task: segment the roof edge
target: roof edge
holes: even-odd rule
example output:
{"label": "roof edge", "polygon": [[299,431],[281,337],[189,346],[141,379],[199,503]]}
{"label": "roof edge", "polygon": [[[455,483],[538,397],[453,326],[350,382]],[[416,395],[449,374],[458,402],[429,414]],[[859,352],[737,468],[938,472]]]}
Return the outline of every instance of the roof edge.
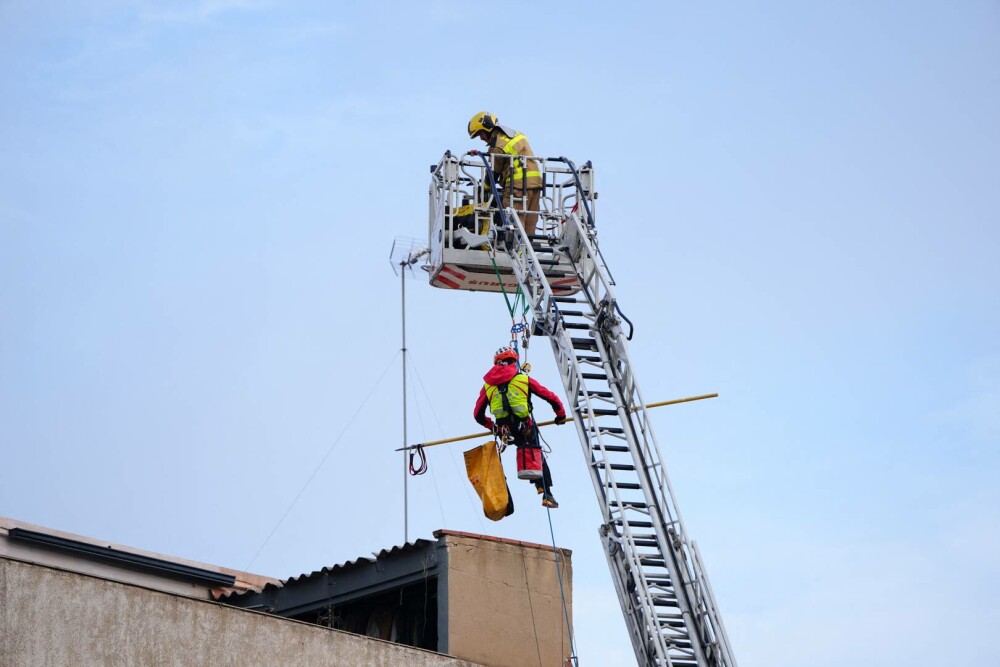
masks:
{"label": "roof edge", "polygon": [[556,552],[567,555],[572,555],[572,550],[565,548],[557,548],[552,545],[547,545],[524,541],[479,534],[462,531],[458,531],[447,529],[439,529],[432,532],[435,538],[439,539],[443,536],[463,537],[527,548],[532,548],[555,553]]}

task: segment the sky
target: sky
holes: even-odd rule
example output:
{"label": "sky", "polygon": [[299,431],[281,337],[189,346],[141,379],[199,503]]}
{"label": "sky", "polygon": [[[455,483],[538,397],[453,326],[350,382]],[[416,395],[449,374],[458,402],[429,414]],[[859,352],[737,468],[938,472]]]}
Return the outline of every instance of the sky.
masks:
{"label": "sky", "polygon": [[[529,484],[511,481],[517,513],[497,524],[485,518],[464,475],[461,443],[429,449],[429,474],[405,480],[400,445],[475,432],[472,408],[494,350],[507,341],[510,322],[501,296],[433,289],[420,269],[406,277],[407,434],[403,433],[401,281],[388,262],[394,238],[427,239],[428,168],[445,152],[477,148],[464,131],[471,115],[485,108],[528,136],[536,153],[595,164],[598,237],[624,311],[636,326],[630,350],[643,394],[650,402],[718,391],[719,398],[655,410],[651,417],[689,537],[697,541],[737,658],[742,667],[910,666],[936,654],[950,664],[997,664],[1000,656],[1000,230],[1000,6],[995,1],[676,3],[508,3],[493,8],[443,0],[420,3],[203,0],[72,3],[0,1],[0,515],[143,549],[283,578],[364,556],[445,528],[551,544],[549,521]],[[546,432],[560,508],[551,513],[555,541],[574,552],[573,613],[581,665],[631,664],[633,656],[597,534],[600,514],[573,430]],[[536,379],[562,394],[547,340],[534,339],[527,352]]]}

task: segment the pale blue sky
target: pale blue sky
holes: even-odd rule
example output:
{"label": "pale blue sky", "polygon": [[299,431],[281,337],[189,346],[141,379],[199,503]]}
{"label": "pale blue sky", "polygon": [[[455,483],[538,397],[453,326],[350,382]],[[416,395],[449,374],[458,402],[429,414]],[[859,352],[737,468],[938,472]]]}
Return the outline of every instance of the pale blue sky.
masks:
{"label": "pale blue sky", "polygon": [[[427,167],[444,153],[477,147],[464,134],[468,117],[485,108],[528,135],[537,152],[596,164],[600,239],[625,313],[637,324],[632,353],[648,401],[718,391],[717,400],[659,410],[653,421],[689,532],[698,541],[740,664],[746,667],[910,666],[936,655],[949,664],[992,664],[1000,660],[1000,453],[1000,6],[995,1],[690,4],[686,3],[506,3],[490,11],[468,3],[186,2],[18,2],[0,1],[0,434],[4,463],[0,514],[140,548],[285,578],[402,543],[401,413],[399,283],[387,261],[393,238],[426,234]],[[411,442],[474,432],[471,412],[481,375],[509,329],[502,297],[435,290],[415,277],[408,286]],[[597,536],[599,513],[572,430],[550,434],[560,509],[553,514],[558,543],[574,550],[576,618],[581,664],[622,664],[632,656]],[[469,497],[458,445],[430,450],[431,474],[410,480],[410,539],[442,527],[548,543],[548,524],[530,486],[515,484],[516,515],[494,525]],[[539,381],[558,387],[546,340],[528,350]],[[332,445],[334,449],[283,522],[277,524]]]}

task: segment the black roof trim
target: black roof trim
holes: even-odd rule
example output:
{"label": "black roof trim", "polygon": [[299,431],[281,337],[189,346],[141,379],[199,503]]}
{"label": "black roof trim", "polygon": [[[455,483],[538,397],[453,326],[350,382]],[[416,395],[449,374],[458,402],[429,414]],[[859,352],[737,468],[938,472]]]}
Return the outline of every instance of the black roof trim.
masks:
{"label": "black roof trim", "polygon": [[235,576],[152,557],[124,551],[110,547],[102,547],[84,542],[16,527],[8,530],[8,538],[29,542],[37,545],[94,559],[126,566],[136,569],[217,587],[228,587],[235,584]]}

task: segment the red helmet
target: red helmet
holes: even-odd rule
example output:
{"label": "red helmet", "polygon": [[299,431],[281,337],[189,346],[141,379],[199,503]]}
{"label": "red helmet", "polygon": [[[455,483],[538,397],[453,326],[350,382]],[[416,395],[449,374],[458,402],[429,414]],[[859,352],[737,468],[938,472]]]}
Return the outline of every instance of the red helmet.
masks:
{"label": "red helmet", "polygon": [[509,346],[505,346],[500,348],[499,348],[495,354],[493,364],[497,365],[504,361],[512,363],[518,363],[518,354],[516,350]]}

